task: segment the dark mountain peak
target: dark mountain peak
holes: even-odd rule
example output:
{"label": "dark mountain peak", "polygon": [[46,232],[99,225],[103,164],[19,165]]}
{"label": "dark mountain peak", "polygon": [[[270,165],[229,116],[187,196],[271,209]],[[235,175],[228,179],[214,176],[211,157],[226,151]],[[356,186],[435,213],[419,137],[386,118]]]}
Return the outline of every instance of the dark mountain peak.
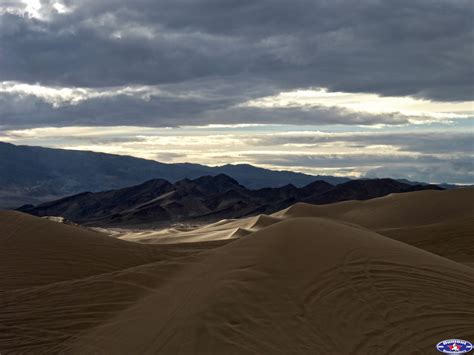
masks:
{"label": "dark mountain peak", "polygon": [[165,186],[171,186],[172,184],[168,181],[164,179],[158,178],[156,179],[152,179],[145,182],[141,184],[136,186],[138,188],[161,188]]}
{"label": "dark mountain peak", "polygon": [[226,192],[227,190],[234,189],[244,189],[244,187],[239,184],[236,180],[227,175],[223,174],[219,174],[214,176],[204,176],[193,180],[193,183],[199,187],[202,192],[209,194]]}
{"label": "dark mountain peak", "polygon": [[296,190],[298,190],[298,188],[294,185],[290,183],[288,184],[287,184],[281,187],[280,189],[287,191]]}
{"label": "dark mountain peak", "polygon": [[194,184],[193,180],[192,180],[188,178],[183,178],[185,179],[182,179],[174,183],[175,186],[185,186],[192,185]]}
{"label": "dark mountain peak", "polygon": [[444,189],[436,185],[424,184],[416,184],[403,182],[399,180],[388,178],[380,178],[376,179],[367,179],[353,180],[343,184],[337,186],[341,188],[360,189],[367,189],[373,192],[379,189],[384,191],[393,190],[398,190],[398,192],[405,192],[428,189],[433,189],[442,190]]}
{"label": "dark mountain peak", "polygon": [[380,179],[366,179],[354,180],[338,185],[327,191],[321,194],[317,194],[309,197],[303,200],[305,202],[320,204],[330,203],[338,201],[355,200],[365,200],[383,196],[394,193],[399,193],[430,189],[439,190],[443,189],[435,185],[411,185],[389,178],[382,178]]}
{"label": "dark mountain peak", "polygon": [[375,179],[366,179],[352,180],[348,182],[339,185],[342,187],[360,188],[365,187],[375,187],[380,186],[378,187],[387,186],[408,187],[411,185],[389,178],[379,178]]}
{"label": "dark mountain peak", "polygon": [[213,176],[211,175],[203,176],[196,179],[192,180],[195,184],[202,186],[204,186],[210,184],[215,184],[233,186],[240,186],[240,185],[236,180],[225,174],[219,174]]}
{"label": "dark mountain peak", "polygon": [[317,180],[310,183],[303,187],[305,189],[311,190],[312,189],[317,189],[319,190],[321,188],[331,188],[335,186],[323,180]]}
{"label": "dark mountain peak", "polygon": [[211,177],[213,181],[218,183],[223,184],[235,185],[240,186],[240,185],[237,180],[225,174],[221,173],[212,177]]}
{"label": "dark mountain peak", "polygon": [[190,178],[186,178],[176,182],[173,186],[175,190],[177,195],[184,197],[185,196],[199,196],[203,194],[202,187],[193,180],[189,179]]}
{"label": "dark mountain peak", "polygon": [[322,193],[326,192],[334,188],[335,186],[327,182],[320,180],[316,180],[300,189],[300,196],[303,198],[310,198],[311,196],[318,195]]}
{"label": "dark mountain peak", "polygon": [[139,201],[144,201],[149,198],[154,198],[162,194],[170,191],[174,189],[174,186],[169,181],[162,179],[153,179],[145,182],[139,185],[134,186],[120,189],[116,190],[112,190],[105,192],[103,198],[113,198],[119,203],[124,200],[133,200],[134,202]]}

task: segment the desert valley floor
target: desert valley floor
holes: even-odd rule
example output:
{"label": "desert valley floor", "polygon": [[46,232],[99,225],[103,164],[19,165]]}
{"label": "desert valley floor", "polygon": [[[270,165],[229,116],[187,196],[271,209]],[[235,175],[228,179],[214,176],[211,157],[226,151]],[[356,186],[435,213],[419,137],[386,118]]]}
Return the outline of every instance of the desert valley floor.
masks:
{"label": "desert valley floor", "polygon": [[170,229],[159,231],[115,231],[109,234],[11,211],[0,212],[0,353],[127,354],[436,354],[435,344],[443,339],[458,338],[474,341],[474,188],[462,188],[445,191],[422,191],[396,194],[365,201],[350,201],[319,206],[299,203],[272,215],[263,215],[237,220],[226,220],[191,230]]}

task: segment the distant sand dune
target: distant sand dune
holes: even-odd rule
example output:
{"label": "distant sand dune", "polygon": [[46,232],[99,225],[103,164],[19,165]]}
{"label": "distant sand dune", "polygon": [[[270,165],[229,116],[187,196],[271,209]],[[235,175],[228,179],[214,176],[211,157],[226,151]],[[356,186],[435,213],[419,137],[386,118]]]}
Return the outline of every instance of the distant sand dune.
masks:
{"label": "distant sand dune", "polygon": [[327,217],[341,220],[357,224],[371,229],[405,227],[416,226],[442,222],[463,217],[473,217],[474,205],[474,188],[462,188],[446,191],[421,191],[408,193],[394,194],[365,201],[349,201],[325,205],[311,205],[303,203],[298,203],[281,212],[275,213],[276,217]]}
{"label": "distant sand dune", "polygon": [[237,220],[230,220],[189,231],[142,232],[151,244],[128,242],[83,229],[12,212],[0,212],[0,353],[166,354],[435,354],[434,346],[439,340],[456,337],[474,341],[474,269],[468,266],[472,261],[473,189],[441,191],[428,191],[402,194],[361,202],[349,202],[320,206],[298,204],[273,216],[260,216]]}
{"label": "distant sand dune", "polygon": [[282,220],[283,219],[277,217],[264,215],[260,215],[236,220],[224,220],[198,228],[183,231],[175,228],[169,228],[158,231],[149,230],[137,231],[126,231],[122,230],[114,236],[124,240],[150,244],[163,244],[186,243],[203,242],[217,240],[224,240],[235,239],[269,226]]}
{"label": "distant sand dune", "polygon": [[448,221],[413,227],[405,227],[386,229],[382,229],[378,231],[381,234],[442,256],[467,265],[474,266],[474,217],[465,217],[458,219],[453,219]]}
{"label": "distant sand dune", "polygon": [[281,219],[275,217],[264,215],[260,215],[256,217],[254,221],[254,222],[248,227],[254,230],[258,230],[272,225],[281,221]]}
{"label": "distant sand dune", "polygon": [[318,206],[298,203],[285,210],[275,214],[281,218],[304,217],[327,217],[359,225],[387,236],[468,265],[474,265],[474,188],[461,188],[447,191],[422,191],[405,194],[395,194],[366,201],[350,201],[327,205]]}

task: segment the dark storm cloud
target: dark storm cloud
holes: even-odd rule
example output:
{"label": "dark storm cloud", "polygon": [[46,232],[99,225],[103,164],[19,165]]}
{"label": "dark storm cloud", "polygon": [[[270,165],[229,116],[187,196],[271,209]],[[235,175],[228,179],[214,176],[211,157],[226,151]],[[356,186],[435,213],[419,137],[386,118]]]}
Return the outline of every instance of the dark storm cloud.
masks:
{"label": "dark storm cloud", "polygon": [[234,97],[188,97],[152,96],[145,100],[139,97],[121,94],[108,97],[97,97],[82,101],[76,104],[70,104],[57,107],[33,95],[20,95],[9,93],[0,93],[0,107],[2,114],[0,118],[0,125],[5,129],[41,127],[84,126],[105,126],[128,125],[154,127],[176,127],[186,125],[231,124],[248,123],[271,124],[319,125],[332,124],[362,125],[386,124],[391,125],[404,124],[408,122],[408,118],[398,114],[376,114],[352,112],[337,108],[316,107],[308,108],[281,108],[277,109],[250,107],[238,107],[232,106]]}
{"label": "dark storm cloud", "polygon": [[42,11],[45,21],[8,14],[3,14],[0,23],[1,40],[0,45],[0,75],[2,79],[49,85],[98,87],[115,85],[177,83],[203,78],[238,79],[243,81],[256,78],[267,80],[271,89],[282,90],[304,87],[327,87],[331,90],[355,92],[372,92],[384,95],[414,95],[441,100],[467,100],[472,96],[473,4],[471,0],[401,0],[397,1],[365,0],[356,1],[264,0],[257,1],[235,0],[137,0],[132,2],[123,0],[65,1],[74,11],[61,15],[45,0]]}

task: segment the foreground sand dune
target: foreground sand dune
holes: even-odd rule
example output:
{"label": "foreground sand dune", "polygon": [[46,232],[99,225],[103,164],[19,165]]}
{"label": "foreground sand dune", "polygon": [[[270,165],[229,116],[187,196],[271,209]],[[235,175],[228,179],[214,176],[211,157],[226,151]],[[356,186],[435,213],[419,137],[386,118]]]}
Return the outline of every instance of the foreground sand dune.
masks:
{"label": "foreground sand dune", "polygon": [[0,258],[1,262],[0,273],[0,289],[6,289],[33,286],[89,276],[101,273],[114,271],[155,260],[158,256],[155,251],[147,246],[114,239],[88,230],[46,220],[17,212],[1,211],[0,216],[1,233],[0,238]]}
{"label": "foreground sand dune", "polygon": [[71,280],[114,271],[188,254],[191,250],[184,252],[179,248],[147,245],[125,241],[79,227],[71,226],[13,211],[0,211],[0,291],[49,284],[55,282]]}
{"label": "foreground sand dune", "polygon": [[[188,233],[188,242],[174,245],[146,245],[118,240],[99,233],[15,213],[0,213],[2,253],[0,295],[0,353],[170,354],[436,354],[434,346],[439,340],[455,337],[474,341],[474,268],[420,249],[443,249],[445,245],[459,238],[457,255],[466,250],[462,262],[471,263],[472,218],[471,189],[461,193],[448,191],[403,194],[359,203],[350,202],[324,206],[297,205],[276,215],[220,222],[198,230],[204,241],[206,232],[222,236],[230,232],[239,234],[222,241],[192,243],[191,231],[174,233]],[[426,207],[418,220],[410,215],[410,211],[399,211],[406,221],[384,214],[397,213],[392,203],[402,209]],[[398,239],[408,239],[411,244],[419,244],[420,248],[385,237],[374,230],[390,231]],[[361,212],[372,213],[377,220],[372,222]],[[64,271],[59,267],[69,260],[70,264]],[[13,275],[14,282],[8,280],[8,274]]]}

